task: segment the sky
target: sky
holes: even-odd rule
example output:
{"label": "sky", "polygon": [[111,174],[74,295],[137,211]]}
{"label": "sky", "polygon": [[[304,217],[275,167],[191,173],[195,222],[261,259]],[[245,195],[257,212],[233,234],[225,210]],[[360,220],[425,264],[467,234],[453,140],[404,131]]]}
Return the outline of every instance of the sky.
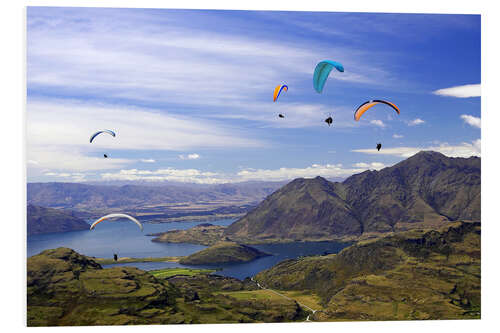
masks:
{"label": "sky", "polygon": [[[27,182],[146,181],[168,181],[207,184],[248,181],[279,181],[302,177],[344,178],[369,169],[376,170],[392,165],[422,150],[435,150],[452,157],[481,156],[481,92],[480,15],[384,14],[316,12],[242,11],[36,7],[27,7]],[[312,79],[316,63],[328,59],[343,63],[344,73],[332,71],[320,95],[313,88]],[[371,99],[385,99],[400,107],[400,116],[385,105],[377,105],[365,113],[358,123],[352,116],[358,106]],[[274,103],[272,97],[275,85],[285,84],[290,88]],[[116,138],[102,133],[90,144],[89,139],[94,132],[106,129],[116,131]],[[329,116],[333,117],[332,127],[323,122]],[[378,142],[383,143],[380,152],[374,148]]]}

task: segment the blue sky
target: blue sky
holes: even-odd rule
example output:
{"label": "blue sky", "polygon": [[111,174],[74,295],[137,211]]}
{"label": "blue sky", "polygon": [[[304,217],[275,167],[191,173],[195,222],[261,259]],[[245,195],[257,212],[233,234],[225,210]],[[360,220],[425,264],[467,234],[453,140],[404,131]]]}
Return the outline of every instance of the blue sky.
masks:
{"label": "blue sky", "polygon": [[[480,65],[480,15],[379,14],[357,13],[180,10],[29,7],[27,17],[27,129],[28,181],[163,180],[202,183],[218,183],[257,180],[282,180],[320,175],[328,178],[345,177],[361,171],[389,166],[423,149],[439,151],[449,156],[467,157],[480,154]],[[313,91],[312,80],[315,65],[326,58],[344,64],[345,73],[332,72],[321,95]],[[399,117],[388,107],[379,105],[366,112],[360,122],[353,121],[353,111],[369,99],[388,99],[401,109]],[[290,87],[275,104],[272,100],[274,86],[284,82]],[[113,129],[117,137],[102,135],[89,145],[90,134],[101,129]],[[331,114],[335,122],[329,128],[323,121]],[[375,151],[376,142],[383,142],[382,151]],[[285,119],[277,118],[278,113],[285,113]],[[104,160],[103,152],[111,157]]]}

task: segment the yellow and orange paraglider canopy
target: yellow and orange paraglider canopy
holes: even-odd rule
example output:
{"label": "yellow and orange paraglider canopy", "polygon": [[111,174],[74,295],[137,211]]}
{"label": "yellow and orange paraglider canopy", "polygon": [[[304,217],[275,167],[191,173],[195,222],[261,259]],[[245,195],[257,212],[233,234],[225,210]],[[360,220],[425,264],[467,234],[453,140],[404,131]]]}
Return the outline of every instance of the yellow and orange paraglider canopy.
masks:
{"label": "yellow and orange paraglider canopy", "polygon": [[385,104],[389,106],[395,110],[400,115],[400,111],[398,107],[394,104],[390,102],[383,100],[372,100],[364,103],[357,108],[354,114],[354,118],[356,121],[360,121],[359,120],[364,113],[369,109],[377,104]]}

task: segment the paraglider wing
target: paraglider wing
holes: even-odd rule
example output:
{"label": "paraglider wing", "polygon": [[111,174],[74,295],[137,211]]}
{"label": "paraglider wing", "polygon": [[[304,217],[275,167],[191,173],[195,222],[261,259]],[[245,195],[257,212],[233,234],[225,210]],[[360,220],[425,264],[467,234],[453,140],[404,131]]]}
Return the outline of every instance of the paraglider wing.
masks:
{"label": "paraglider wing", "polygon": [[288,86],[286,85],[279,85],[275,88],[273,96],[273,101],[276,102],[282,90],[286,91],[288,90]]}
{"label": "paraglider wing", "polygon": [[343,65],[337,62],[329,60],[325,60],[318,63],[315,69],[313,80],[313,84],[314,88],[318,93],[322,92],[324,85],[330,73],[333,68],[337,69],[340,72],[344,72],[344,68]]}
{"label": "paraglider wing", "polygon": [[95,138],[96,137],[100,134],[103,133],[107,133],[113,136],[114,138],[116,135],[113,131],[109,130],[101,130],[103,131],[99,131],[93,134],[90,138],[90,143],[92,143]]}
{"label": "paraglider wing", "polygon": [[278,117],[280,118],[284,118],[284,115],[283,114],[279,114]]}
{"label": "paraglider wing", "polygon": [[358,107],[354,114],[354,118],[357,122],[365,112],[372,107],[377,104],[385,104],[389,106],[395,110],[400,115],[400,111],[398,107],[394,104],[390,102],[383,100],[372,100],[364,103]]}
{"label": "paraglider wing", "polygon": [[382,146],[381,142],[380,144],[379,142],[376,146],[377,151],[381,151],[380,150]]}
{"label": "paraglider wing", "polygon": [[112,213],[114,214],[109,214],[102,217],[97,220],[90,226],[90,230],[94,229],[96,225],[103,221],[104,221],[111,218],[117,218],[121,217],[122,218],[126,218],[137,224],[141,230],[142,231],[143,230],[143,226],[142,225],[138,220],[133,217],[126,214],[116,213]]}
{"label": "paraglider wing", "polygon": [[333,123],[333,119],[330,115],[329,117],[325,119],[325,121],[329,126]]}

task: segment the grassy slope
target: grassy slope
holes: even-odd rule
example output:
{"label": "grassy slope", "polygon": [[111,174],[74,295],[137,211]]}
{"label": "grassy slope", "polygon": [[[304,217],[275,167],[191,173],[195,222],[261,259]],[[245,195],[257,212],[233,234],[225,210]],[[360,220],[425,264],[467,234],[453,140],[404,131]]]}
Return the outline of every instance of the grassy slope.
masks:
{"label": "grassy slope", "polygon": [[318,256],[285,261],[257,275],[256,280],[266,287],[281,290],[309,291],[320,296],[324,310],[315,315],[316,320],[393,320],[416,319],[463,319],[480,317],[480,223],[455,223],[437,232],[429,230],[411,231],[390,236],[375,240],[360,242],[341,251],[338,255]]}
{"label": "grassy slope", "polygon": [[143,324],[267,322],[294,321],[303,320],[307,314],[293,301],[241,300],[226,295],[217,295],[214,291],[226,291],[251,290],[256,288],[256,283],[202,273],[189,276],[176,275],[169,278],[163,275],[166,271],[149,273],[133,267],[117,267],[104,269],[92,259],[81,255],[70,249],[60,248],[52,250],[47,250],[38,255],[28,258],[27,267],[27,326],[128,325]]}
{"label": "grassy slope", "polygon": [[157,278],[169,278],[175,276],[181,275],[182,276],[195,276],[201,274],[207,274],[215,272],[215,270],[209,269],[200,269],[178,268],[167,268],[165,269],[154,270],[148,271],[148,272]]}

